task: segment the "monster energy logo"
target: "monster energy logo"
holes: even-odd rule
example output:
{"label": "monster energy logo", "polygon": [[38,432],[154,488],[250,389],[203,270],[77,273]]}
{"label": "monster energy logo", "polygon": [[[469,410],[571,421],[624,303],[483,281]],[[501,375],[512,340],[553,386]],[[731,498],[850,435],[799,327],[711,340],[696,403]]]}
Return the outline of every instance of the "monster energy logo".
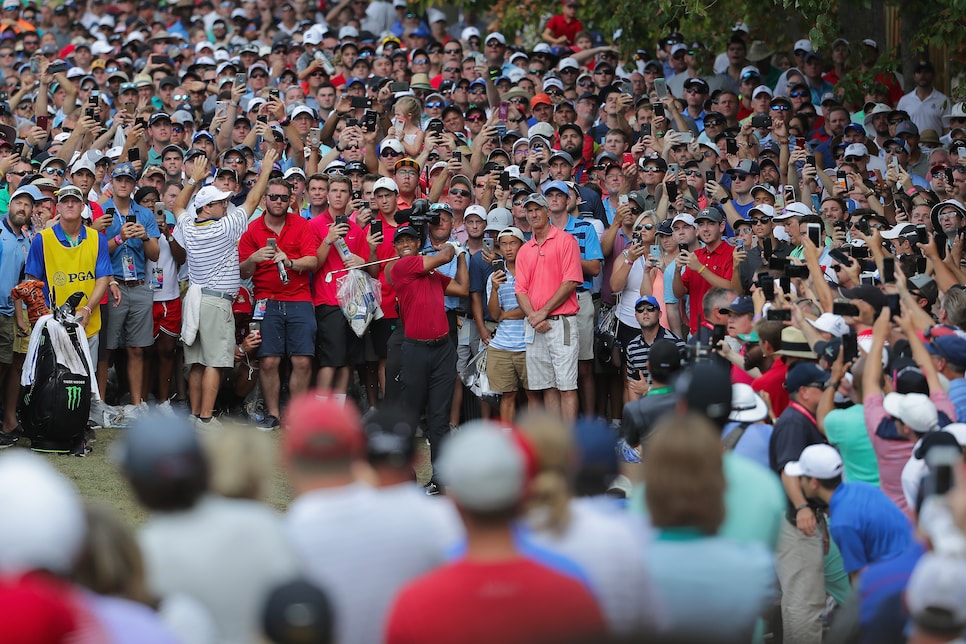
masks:
{"label": "monster energy logo", "polygon": [[82,386],[66,386],[67,400],[67,406],[70,411],[76,410],[80,405],[82,390]]}

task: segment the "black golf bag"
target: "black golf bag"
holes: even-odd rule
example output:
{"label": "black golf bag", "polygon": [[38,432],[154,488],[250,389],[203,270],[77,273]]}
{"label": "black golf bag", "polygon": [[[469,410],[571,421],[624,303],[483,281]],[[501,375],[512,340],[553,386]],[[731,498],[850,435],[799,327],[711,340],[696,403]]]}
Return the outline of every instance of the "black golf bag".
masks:
{"label": "black golf bag", "polygon": [[[39,452],[68,453],[82,444],[87,426],[91,403],[91,375],[86,367],[78,374],[57,361],[57,355],[48,327],[33,330],[40,335],[33,382],[24,392],[18,409],[21,423],[25,436],[30,439],[32,449]],[[75,351],[81,364],[87,365],[82,343],[88,343],[83,329],[74,317],[75,308],[84,295],[78,292],[71,296],[63,306],[54,309],[53,316],[66,330],[70,350]]]}

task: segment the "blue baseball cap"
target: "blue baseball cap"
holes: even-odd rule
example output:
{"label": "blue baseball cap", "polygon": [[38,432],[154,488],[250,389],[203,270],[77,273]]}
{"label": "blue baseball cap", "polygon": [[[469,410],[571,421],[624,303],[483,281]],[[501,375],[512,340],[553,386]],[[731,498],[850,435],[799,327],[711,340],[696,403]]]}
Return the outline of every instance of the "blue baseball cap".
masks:
{"label": "blue baseball cap", "polygon": [[112,172],[112,178],[124,177],[128,177],[137,182],[138,177],[138,173],[135,167],[130,162],[126,162],[117,165]]}
{"label": "blue baseball cap", "polygon": [[559,180],[554,180],[547,183],[542,190],[543,195],[547,195],[551,190],[558,190],[565,194],[565,195],[569,195],[570,189],[566,182]]}
{"label": "blue baseball cap", "polygon": [[830,374],[825,370],[813,363],[798,363],[791,368],[786,375],[785,388],[790,393],[797,393],[800,388],[810,384],[824,384],[829,380]]}
{"label": "blue baseball cap", "polygon": [[950,363],[959,366],[966,366],[966,339],[956,333],[933,337],[930,343],[925,346],[931,355],[935,355],[945,359]]}
{"label": "blue baseball cap", "polygon": [[660,303],[658,301],[654,296],[648,295],[650,296],[643,296],[637,299],[635,303],[635,311],[641,304],[648,304],[659,309],[661,309]]}

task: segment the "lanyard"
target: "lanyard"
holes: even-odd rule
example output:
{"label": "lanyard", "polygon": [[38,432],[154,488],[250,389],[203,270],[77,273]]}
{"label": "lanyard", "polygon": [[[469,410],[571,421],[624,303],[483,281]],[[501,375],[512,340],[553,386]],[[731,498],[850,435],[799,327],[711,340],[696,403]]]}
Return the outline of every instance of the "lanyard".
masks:
{"label": "lanyard", "polygon": [[795,409],[807,418],[811,423],[817,427],[817,420],[814,414],[795,401],[790,401],[789,406]]}

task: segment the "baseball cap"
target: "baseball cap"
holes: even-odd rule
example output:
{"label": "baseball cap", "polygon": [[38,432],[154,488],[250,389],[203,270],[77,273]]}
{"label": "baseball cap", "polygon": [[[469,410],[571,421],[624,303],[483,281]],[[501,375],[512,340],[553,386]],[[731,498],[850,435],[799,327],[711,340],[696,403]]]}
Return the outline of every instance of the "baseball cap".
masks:
{"label": "baseball cap", "polygon": [[483,206],[476,204],[468,206],[465,210],[464,215],[464,220],[469,217],[474,215],[479,217],[485,222],[487,219],[487,214],[486,210]]}
{"label": "baseball cap", "polygon": [[809,39],[800,39],[794,43],[793,52],[798,52],[800,51],[806,53],[813,51],[813,47]]}
{"label": "baseball cap", "polygon": [[914,224],[904,224],[900,223],[892,227],[891,229],[881,232],[881,237],[884,239],[896,239],[907,234],[911,235],[915,233],[916,229]]}
{"label": "baseball cap", "polygon": [[527,197],[522,204],[523,208],[532,203],[534,203],[542,207],[546,208],[548,207],[548,203],[545,197],[541,194],[537,193],[533,193]]}
{"label": "baseball cap", "polygon": [[652,344],[648,352],[648,361],[649,365],[663,369],[676,371],[681,365],[681,353],[676,344],[670,340],[664,339],[659,339]]}
{"label": "baseball cap", "polygon": [[752,313],[754,312],[754,304],[752,298],[747,296],[741,296],[737,297],[725,307],[719,308],[719,313],[724,314],[734,313],[740,315]]}
{"label": "baseball cap", "polygon": [[942,632],[961,630],[966,623],[966,558],[935,552],[927,552],[918,561],[909,579],[905,592],[905,602],[909,612],[915,622],[929,629]]}
{"label": "baseball cap", "polygon": [[394,180],[388,177],[383,177],[378,179],[373,186],[373,193],[374,193],[381,189],[389,190],[389,191],[397,193],[399,192],[398,186]]}
{"label": "baseball cap", "polygon": [[900,420],[914,431],[918,433],[925,433],[938,430],[938,411],[928,395],[917,393],[900,394],[894,392],[886,395],[883,401],[883,409],[889,415]]}
{"label": "baseball cap", "polygon": [[720,427],[725,424],[731,411],[732,401],[732,388],[730,383],[729,370],[725,367],[709,361],[700,361],[679,377],[676,387],[678,391],[684,390],[684,397],[688,409],[706,416]]}
{"label": "baseball cap", "polygon": [[420,238],[420,233],[413,227],[409,225],[399,226],[395,232],[393,238],[393,242],[398,241],[401,237],[408,236],[418,239]]}
{"label": "baseball cap", "polygon": [[500,232],[510,227],[513,221],[512,213],[506,208],[498,207],[490,210],[485,218],[487,224],[484,231],[491,231]]}
{"label": "baseball cap", "polygon": [[642,296],[637,299],[635,303],[635,309],[642,304],[648,304],[661,310],[661,306],[658,300],[653,296],[649,295],[647,296]]}
{"label": "baseball cap", "polygon": [[513,237],[524,243],[526,242],[526,240],[522,230],[514,226],[509,227],[505,228],[498,233],[497,238],[499,240],[506,236]]}
{"label": "baseball cap", "polygon": [[65,185],[58,190],[56,194],[58,203],[68,198],[75,198],[82,202],[82,203],[86,201],[82,191],[77,187],[73,185]]}
{"label": "baseball cap", "polygon": [[757,163],[749,159],[742,159],[739,163],[737,167],[729,168],[726,172],[730,174],[750,174],[755,175],[759,174],[759,167]]}
{"label": "baseball cap", "polygon": [[876,311],[880,311],[888,306],[887,298],[883,292],[873,285],[861,285],[850,289],[842,289],[843,296],[850,300],[854,299],[863,301],[871,305]]}
{"label": "baseball cap", "polygon": [[[797,392],[800,388],[813,383],[824,384],[830,377],[829,373],[814,363],[797,363],[787,372],[786,377],[785,385],[788,392],[793,393]],[[784,349],[784,337],[785,333],[783,331],[782,336]]]}
{"label": "baseball cap", "polygon": [[527,456],[524,451],[522,437],[492,422],[486,421],[475,421],[465,425],[444,444],[437,466],[440,481],[444,484],[446,493],[457,505],[470,511],[491,512],[509,509],[523,500],[529,478]]}
{"label": "baseball cap", "polygon": [[222,201],[232,196],[231,191],[223,191],[211,185],[202,188],[198,193],[195,199],[195,204],[196,208],[200,208],[215,202]]}
{"label": "baseball cap", "polygon": [[774,197],[778,195],[777,194],[775,188],[769,184],[755,184],[750,191],[753,196],[755,193],[763,191],[766,192]]}
{"label": "baseball cap", "polygon": [[966,366],[966,339],[957,333],[953,333],[932,338],[931,342],[925,346],[930,354],[939,356],[951,363],[958,366]]}
{"label": "baseball cap", "polygon": [[692,227],[696,227],[696,222],[695,218],[691,215],[687,213],[682,213],[675,216],[672,221],[672,229],[673,225],[679,222],[683,222]]}
{"label": "baseball cap", "polygon": [[845,321],[841,316],[830,313],[824,313],[815,320],[808,319],[807,321],[811,326],[820,331],[828,333],[838,337],[846,335],[849,331],[849,327]]}
{"label": "baseball cap", "polygon": [[569,194],[569,187],[564,181],[558,180],[554,180],[549,182],[544,186],[542,191],[543,195],[547,195],[551,190],[558,190],[562,192],[566,195]]}
{"label": "baseball cap", "polygon": [[844,156],[849,157],[849,156],[862,157],[868,156],[869,154],[867,147],[863,144],[859,143],[854,143],[847,146],[844,152]]}
{"label": "baseball cap", "polygon": [[28,196],[35,202],[51,198],[45,196],[36,185],[31,185],[20,186],[10,197],[11,200],[22,196]]}
{"label": "baseball cap", "polygon": [[831,479],[842,475],[843,469],[842,459],[838,451],[829,444],[812,444],[803,449],[798,461],[789,461],[784,468],[784,473],[789,476],[807,476],[819,479]]}
{"label": "baseball cap", "polygon": [[915,136],[919,136],[919,130],[915,123],[911,121],[903,121],[896,126],[895,132],[895,136],[899,137],[904,134]]}
{"label": "baseball cap", "polygon": [[150,126],[162,121],[168,121],[170,124],[171,118],[167,113],[163,112],[155,112],[149,117],[148,124]]}
{"label": "baseball cap", "polygon": [[574,165],[574,160],[572,156],[567,152],[562,150],[555,150],[548,161],[552,163],[556,159],[562,159],[570,165]]}
{"label": "baseball cap", "polygon": [[262,629],[270,641],[279,642],[301,642],[330,641],[335,625],[334,611],[331,602],[325,593],[315,585],[303,579],[296,579],[276,587],[268,593],[262,610],[261,621]]}
{"label": "baseball cap", "polygon": [[699,212],[697,217],[693,218],[695,222],[702,220],[709,220],[716,223],[720,223],[724,221],[724,218],[722,213],[717,207],[709,206]]}
{"label": "baseball cap", "polygon": [[542,104],[548,105],[552,105],[552,101],[547,93],[536,93],[531,99],[530,104],[531,109],[536,106]]}
{"label": "baseball cap", "polygon": [[116,165],[112,173],[112,178],[127,177],[136,181],[138,177],[138,173],[133,164],[127,162]]}
{"label": "baseball cap", "polygon": [[283,418],[282,450],[287,457],[301,460],[320,461],[361,458],[365,452],[365,439],[360,418],[355,408],[332,396],[311,392],[294,397],[289,403]]}

